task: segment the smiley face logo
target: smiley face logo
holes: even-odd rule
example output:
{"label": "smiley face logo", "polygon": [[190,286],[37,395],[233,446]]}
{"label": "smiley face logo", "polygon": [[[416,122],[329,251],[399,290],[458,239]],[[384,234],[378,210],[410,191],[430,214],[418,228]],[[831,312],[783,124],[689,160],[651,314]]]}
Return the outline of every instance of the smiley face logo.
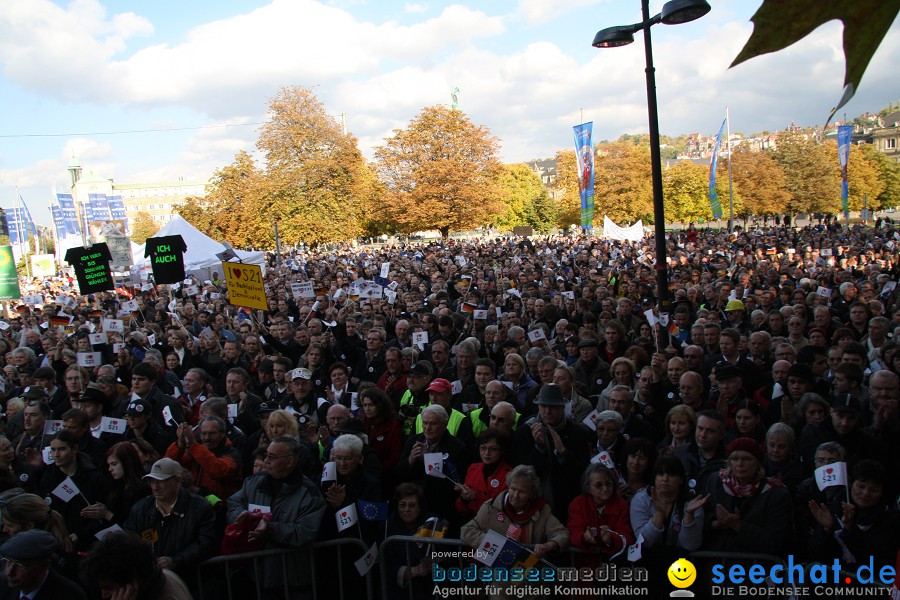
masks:
{"label": "smiley face logo", "polygon": [[686,588],[693,584],[696,578],[696,568],[691,562],[684,558],[680,558],[671,565],[667,572],[668,578],[671,584],[677,588]]}

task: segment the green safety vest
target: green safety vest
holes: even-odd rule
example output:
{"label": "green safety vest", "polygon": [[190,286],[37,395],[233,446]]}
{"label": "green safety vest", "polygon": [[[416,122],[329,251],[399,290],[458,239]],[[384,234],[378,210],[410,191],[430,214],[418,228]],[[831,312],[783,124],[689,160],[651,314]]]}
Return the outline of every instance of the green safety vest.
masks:
{"label": "green safety vest", "polygon": [[[466,417],[463,413],[451,408],[449,417],[449,421],[447,425],[447,429],[452,435],[456,436],[460,426]],[[423,432],[422,417],[420,413],[416,418],[415,427],[415,433],[419,434]]]}

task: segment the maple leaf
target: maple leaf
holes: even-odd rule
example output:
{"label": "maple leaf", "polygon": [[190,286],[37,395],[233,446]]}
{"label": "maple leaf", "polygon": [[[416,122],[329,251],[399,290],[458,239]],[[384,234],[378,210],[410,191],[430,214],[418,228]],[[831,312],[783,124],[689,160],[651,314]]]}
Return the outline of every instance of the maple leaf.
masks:
{"label": "maple leaf", "polygon": [[731,67],[760,55],[781,50],[798,41],[826,22],[837,19],[844,24],[843,43],[846,64],[843,94],[829,116],[828,122],[837,111],[852,98],[872,57],[900,10],[900,0],[765,0],[751,20],[754,24],[754,31],[742,50],[732,63]]}

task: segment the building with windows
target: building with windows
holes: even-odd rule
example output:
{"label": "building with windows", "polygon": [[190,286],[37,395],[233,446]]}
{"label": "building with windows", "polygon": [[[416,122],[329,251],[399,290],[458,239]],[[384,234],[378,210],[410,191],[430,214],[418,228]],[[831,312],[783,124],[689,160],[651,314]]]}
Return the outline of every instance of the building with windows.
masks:
{"label": "building with windows", "polygon": [[88,205],[90,195],[103,195],[109,198],[121,196],[129,222],[133,222],[139,212],[146,212],[156,222],[162,226],[174,217],[176,207],[182,204],[189,196],[204,196],[208,181],[179,179],[174,181],[139,183],[118,183],[113,180],[90,172],[83,174],[82,168],[74,156],[69,164],[71,192],[75,201],[76,209],[81,213],[82,207]]}
{"label": "building with windows", "polygon": [[892,160],[896,162],[900,162],[900,112],[895,112],[884,117],[884,126],[875,128],[871,130],[872,142],[877,150],[883,153]]}

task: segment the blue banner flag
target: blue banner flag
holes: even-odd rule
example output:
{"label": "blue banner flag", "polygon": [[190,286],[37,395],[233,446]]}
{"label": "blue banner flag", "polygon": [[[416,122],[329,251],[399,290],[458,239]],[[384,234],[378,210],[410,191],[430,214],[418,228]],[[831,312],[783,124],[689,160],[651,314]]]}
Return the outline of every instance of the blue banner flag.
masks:
{"label": "blue banner flag", "polygon": [[65,225],[66,236],[81,236],[81,229],[79,225],[73,195],[66,193],[58,193],[57,197]]}
{"label": "blue banner flag", "polygon": [[720,148],[723,132],[725,128],[727,119],[726,118],[723,122],[717,135],[716,142],[710,163],[709,182],[709,198],[712,214],[714,219],[719,219],[723,215],[721,203],[716,188],[716,173],[718,154]]}
{"label": "blue banner flag", "polygon": [[29,242],[29,228],[26,224],[25,211],[20,207],[6,209],[5,214],[9,232],[10,244],[13,246]]}
{"label": "blue banner flag", "polygon": [[594,211],[594,154],[592,142],[592,122],[573,126],[574,133],[577,173],[581,205],[581,227],[585,230],[591,229],[593,225]]}
{"label": "blue banner flag", "polygon": [[25,222],[27,225],[28,231],[37,238],[38,236],[38,231],[35,223],[28,208],[26,203],[21,195],[19,195],[19,199],[24,215]]}
{"label": "blue banner flag", "polygon": [[838,127],[838,154],[841,171],[842,182],[841,183],[841,196],[842,208],[845,218],[849,218],[849,206],[848,202],[849,192],[847,175],[847,171],[853,126],[849,125],[842,125]]}
{"label": "blue banner flag", "polygon": [[110,220],[110,213],[108,200],[106,194],[89,194],[89,201],[90,207],[87,213],[89,216],[88,221],[101,221],[105,222]]}
{"label": "blue banner flag", "polygon": [[385,502],[372,502],[363,500],[357,500],[358,512],[361,519],[368,521],[386,521],[388,518],[389,503]]}
{"label": "blue banner flag", "polygon": [[113,220],[122,220],[125,225],[125,231],[128,232],[128,224],[127,213],[122,196],[108,196],[110,215]]}
{"label": "blue banner flag", "polygon": [[55,228],[57,239],[64,239],[66,236],[66,228],[62,210],[59,206],[51,205],[51,211]]}

